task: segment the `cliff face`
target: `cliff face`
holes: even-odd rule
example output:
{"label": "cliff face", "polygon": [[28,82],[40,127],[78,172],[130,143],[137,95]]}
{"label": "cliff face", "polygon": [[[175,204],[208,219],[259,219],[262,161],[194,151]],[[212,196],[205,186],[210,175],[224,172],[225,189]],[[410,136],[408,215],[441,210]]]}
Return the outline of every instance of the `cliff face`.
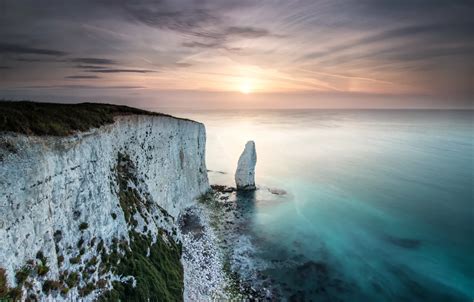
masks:
{"label": "cliff face", "polygon": [[[20,135],[1,135],[0,155],[0,267],[5,269],[8,285],[24,297],[33,291],[38,298],[73,299],[81,296],[86,300],[95,298],[114,287],[114,282],[128,282],[136,288],[137,276],[125,274],[115,267],[131,256],[131,244],[144,241],[150,244],[163,244],[179,250],[176,246],[175,220],[183,209],[192,204],[194,199],[209,189],[205,161],[205,129],[201,123],[162,116],[130,115],[116,117],[115,123],[85,132],[65,137],[40,137]],[[154,249],[147,249],[144,256],[152,258]],[[23,271],[26,278],[19,278],[18,273]],[[70,277],[76,281],[68,283]],[[91,286],[102,282],[101,286]]]}

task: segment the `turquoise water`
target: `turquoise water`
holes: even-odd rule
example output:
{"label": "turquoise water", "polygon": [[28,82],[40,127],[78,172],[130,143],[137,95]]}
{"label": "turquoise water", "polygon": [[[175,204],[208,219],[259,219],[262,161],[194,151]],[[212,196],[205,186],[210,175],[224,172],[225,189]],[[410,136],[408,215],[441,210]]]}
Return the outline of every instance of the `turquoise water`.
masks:
{"label": "turquoise water", "polygon": [[[207,169],[226,173],[209,173],[211,182],[232,185],[236,163],[246,141],[251,139],[256,142],[258,162],[256,172],[257,185],[262,187],[254,195],[237,196],[243,216],[234,245],[233,268],[247,279],[271,279],[277,298],[300,301],[472,301],[474,297],[474,184],[473,111],[369,110],[264,110],[258,111],[168,111],[173,114],[204,122],[207,130]],[[267,187],[283,189],[288,193],[281,196],[268,193]]]}

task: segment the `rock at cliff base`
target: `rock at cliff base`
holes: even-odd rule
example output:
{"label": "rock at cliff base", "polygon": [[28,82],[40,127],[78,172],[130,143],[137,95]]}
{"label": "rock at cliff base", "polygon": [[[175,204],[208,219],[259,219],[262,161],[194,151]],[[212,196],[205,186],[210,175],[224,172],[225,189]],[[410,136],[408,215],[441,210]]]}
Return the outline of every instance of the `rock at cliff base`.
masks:
{"label": "rock at cliff base", "polygon": [[255,181],[255,167],[257,159],[255,145],[254,141],[248,141],[245,146],[245,148],[239,159],[237,169],[235,175],[235,179],[236,185],[238,190],[256,190]]}

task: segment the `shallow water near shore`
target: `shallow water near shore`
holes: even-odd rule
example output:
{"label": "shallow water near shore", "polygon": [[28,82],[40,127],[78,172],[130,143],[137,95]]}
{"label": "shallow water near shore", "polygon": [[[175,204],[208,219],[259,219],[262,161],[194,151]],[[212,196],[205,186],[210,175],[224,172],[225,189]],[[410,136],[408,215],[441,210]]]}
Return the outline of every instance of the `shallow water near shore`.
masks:
{"label": "shallow water near shore", "polygon": [[[187,111],[155,109],[163,112],[204,122],[207,133],[207,163],[211,183],[234,185],[233,176],[238,158],[247,140],[255,140],[257,150],[256,184],[261,188],[254,194],[235,195],[238,215],[227,217],[225,231],[233,239],[227,241],[232,253],[231,266],[245,279],[262,286],[271,286],[275,297],[298,301],[470,301],[474,298],[474,246],[473,111],[381,110],[303,110]],[[273,194],[269,188],[287,191],[283,194]]]}

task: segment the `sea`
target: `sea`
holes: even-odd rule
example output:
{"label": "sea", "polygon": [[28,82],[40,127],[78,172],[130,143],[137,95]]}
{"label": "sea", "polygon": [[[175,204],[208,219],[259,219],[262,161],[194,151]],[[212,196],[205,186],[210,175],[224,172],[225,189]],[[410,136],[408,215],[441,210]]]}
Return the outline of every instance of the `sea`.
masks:
{"label": "sea", "polygon": [[188,118],[205,123],[207,136],[206,159],[211,184],[234,185],[234,175],[238,159],[247,140],[255,141],[257,153],[256,183],[259,188],[255,193],[238,195],[236,201],[240,215],[239,227],[230,228],[234,239],[229,241],[231,267],[244,279],[258,286],[263,284],[272,289],[274,300],[290,301],[474,301],[474,111],[436,110],[210,110],[156,109],[176,116]]}

